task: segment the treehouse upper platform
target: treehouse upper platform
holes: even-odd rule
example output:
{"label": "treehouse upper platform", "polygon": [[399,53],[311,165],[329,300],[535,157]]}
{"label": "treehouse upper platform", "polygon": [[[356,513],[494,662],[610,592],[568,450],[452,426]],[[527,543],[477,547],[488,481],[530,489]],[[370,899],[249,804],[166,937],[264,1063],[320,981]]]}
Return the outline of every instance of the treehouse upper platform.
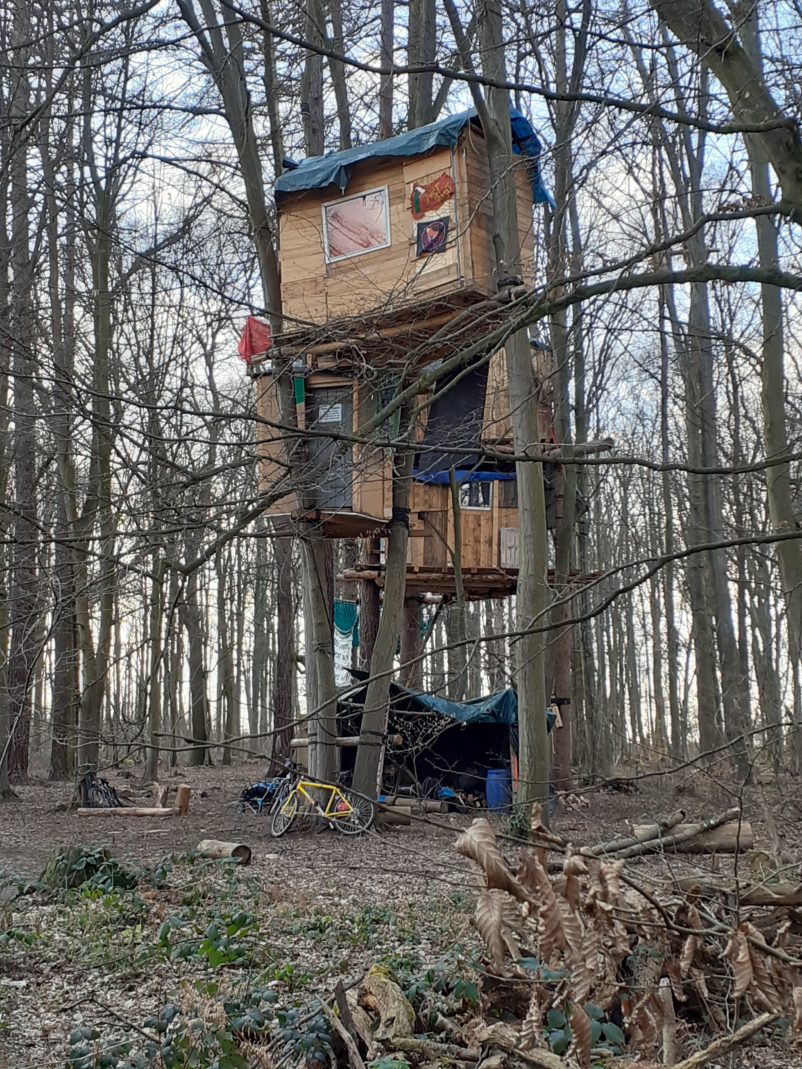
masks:
{"label": "treehouse upper platform", "polygon": [[[285,333],[273,341],[276,349],[334,354],[348,348],[381,348],[382,343],[406,348],[443,327],[465,307],[495,296],[499,287],[494,268],[492,191],[485,139],[473,109],[388,140],[307,160],[282,174],[275,186],[279,218],[282,303]],[[530,123],[516,111],[511,111],[511,129],[520,164],[515,168],[519,224],[519,258],[509,272],[527,280],[533,275],[532,201],[546,201],[538,164],[540,145]]]}

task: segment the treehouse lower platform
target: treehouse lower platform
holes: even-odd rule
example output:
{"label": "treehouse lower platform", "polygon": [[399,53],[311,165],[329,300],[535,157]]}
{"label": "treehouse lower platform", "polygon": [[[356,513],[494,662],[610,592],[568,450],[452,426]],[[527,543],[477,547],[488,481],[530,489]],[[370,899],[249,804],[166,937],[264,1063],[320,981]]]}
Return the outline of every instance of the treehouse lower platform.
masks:
{"label": "treehouse lower platform", "polygon": [[[507,571],[499,569],[464,569],[462,575],[465,597],[470,600],[480,600],[494,598],[505,598],[515,593],[517,584],[517,571]],[[425,569],[407,569],[404,596],[411,597],[427,593],[436,594],[449,598],[456,595],[456,584],[454,572]],[[381,588],[385,585],[384,565],[357,565],[337,575],[338,580],[345,582],[373,582]],[[599,577],[599,573],[571,573],[570,583],[575,586],[587,585]],[[549,569],[548,580],[550,585],[554,585],[554,573]]]}

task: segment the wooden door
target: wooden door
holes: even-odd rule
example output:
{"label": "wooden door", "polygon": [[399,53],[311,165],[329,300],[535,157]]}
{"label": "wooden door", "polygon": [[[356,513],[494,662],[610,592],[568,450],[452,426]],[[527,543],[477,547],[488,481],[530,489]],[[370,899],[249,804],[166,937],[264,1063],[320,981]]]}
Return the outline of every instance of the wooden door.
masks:
{"label": "wooden door", "polygon": [[309,389],[306,400],[308,430],[323,432],[309,436],[308,448],[312,470],[312,496],[316,507],[327,511],[351,509],[353,500],[353,464],[352,443],[336,437],[341,434],[350,436],[353,432],[353,405],[352,386]]}

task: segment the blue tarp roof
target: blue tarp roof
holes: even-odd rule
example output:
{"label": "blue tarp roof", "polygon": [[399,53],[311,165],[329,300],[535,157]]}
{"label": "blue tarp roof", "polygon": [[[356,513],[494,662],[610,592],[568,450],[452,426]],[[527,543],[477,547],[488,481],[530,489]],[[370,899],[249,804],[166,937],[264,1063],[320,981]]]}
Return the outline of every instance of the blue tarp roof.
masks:
{"label": "blue tarp roof", "polygon": [[511,687],[488,696],[462,702],[452,701],[422,693],[414,693],[415,700],[428,710],[442,715],[463,724],[496,723],[507,725],[517,725],[517,694]]}
{"label": "blue tarp roof", "polygon": [[[436,148],[453,147],[467,124],[476,117],[476,110],[472,108],[386,140],[306,159],[297,166],[284,172],[277,180],[275,188],[277,195],[323,188],[333,185],[345,192],[354,166],[371,159],[404,158],[422,155]],[[532,170],[533,202],[553,204],[552,198],[543,185],[539,165],[541,144],[529,120],[514,107],[510,111],[514,151],[533,160]]]}

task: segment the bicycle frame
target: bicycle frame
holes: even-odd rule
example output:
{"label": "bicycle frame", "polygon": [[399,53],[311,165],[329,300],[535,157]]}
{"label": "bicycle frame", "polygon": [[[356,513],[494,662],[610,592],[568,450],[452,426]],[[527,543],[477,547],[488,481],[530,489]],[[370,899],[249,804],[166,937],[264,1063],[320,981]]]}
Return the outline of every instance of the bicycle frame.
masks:
{"label": "bicycle frame", "polygon": [[[325,784],[310,780],[300,779],[286,797],[295,792],[308,803],[310,807],[317,811],[317,815],[325,819],[336,819],[349,815],[353,812],[353,808],[337,786]],[[325,808],[309,793],[309,789],[328,792],[328,798]],[[347,807],[343,810],[335,811],[333,807],[338,801]]]}

